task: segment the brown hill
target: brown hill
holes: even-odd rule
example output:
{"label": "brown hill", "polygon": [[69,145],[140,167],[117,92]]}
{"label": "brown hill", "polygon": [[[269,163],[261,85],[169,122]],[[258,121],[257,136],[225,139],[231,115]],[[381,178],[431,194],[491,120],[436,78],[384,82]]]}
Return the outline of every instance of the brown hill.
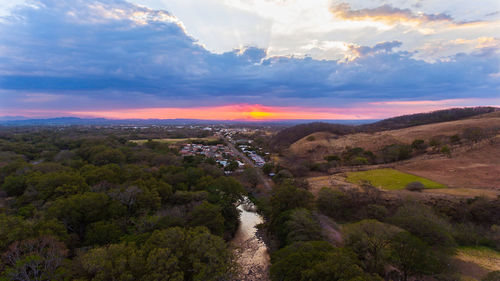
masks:
{"label": "brown hill", "polygon": [[358,133],[346,135],[338,135],[327,132],[317,132],[302,138],[291,145],[288,151],[291,154],[316,161],[321,160],[327,155],[341,153],[347,147],[359,147],[376,152],[388,145],[405,143],[410,144],[417,139],[421,139],[428,141],[432,138],[440,137],[442,138],[463,133],[465,129],[476,127],[486,129],[496,127],[500,127],[500,112],[494,112],[462,120],[415,126],[402,129],[385,131],[370,133]]}
{"label": "brown hill", "polygon": [[492,113],[498,113],[500,109],[493,107],[470,107],[468,108],[454,108],[429,112],[395,117],[382,120],[374,123],[356,126],[343,125],[317,122],[313,123],[296,125],[282,130],[271,139],[270,146],[273,150],[278,151],[289,147],[290,145],[304,137],[317,132],[327,132],[338,135],[344,135],[363,132],[376,132],[399,129],[428,124],[460,120],[483,114]]}

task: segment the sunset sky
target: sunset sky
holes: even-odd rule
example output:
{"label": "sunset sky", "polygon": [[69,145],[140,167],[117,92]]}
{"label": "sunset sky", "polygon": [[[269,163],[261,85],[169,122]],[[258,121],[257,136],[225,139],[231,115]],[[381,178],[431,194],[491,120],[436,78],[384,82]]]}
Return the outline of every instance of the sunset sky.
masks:
{"label": "sunset sky", "polygon": [[180,118],[258,120],[294,119],[377,119],[398,115],[455,107],[486,105],[500,107],[500,2],[496,0],[465,1],[409,0],[168,0],[44,0],[38,1],[0,0],[0,116],[23,116],[37,118],[65,116],[119,118]]}

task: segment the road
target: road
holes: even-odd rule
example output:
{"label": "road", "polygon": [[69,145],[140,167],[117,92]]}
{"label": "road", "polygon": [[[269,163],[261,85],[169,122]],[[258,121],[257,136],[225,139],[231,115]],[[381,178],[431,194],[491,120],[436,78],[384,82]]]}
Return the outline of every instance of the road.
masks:
{"label": "road", "polygon": [[264,174],[260,168],[256,166],[254,162],[246,155],[237,149],[230,141],[225,138],[224,137],[225,142],[226,142],[228,147],[237,155],[241,157],[241,158],[245,164],[255,168],[260,182],[265,189],[266,192],[270,192],[272,189],[273,184],[271,180]]}

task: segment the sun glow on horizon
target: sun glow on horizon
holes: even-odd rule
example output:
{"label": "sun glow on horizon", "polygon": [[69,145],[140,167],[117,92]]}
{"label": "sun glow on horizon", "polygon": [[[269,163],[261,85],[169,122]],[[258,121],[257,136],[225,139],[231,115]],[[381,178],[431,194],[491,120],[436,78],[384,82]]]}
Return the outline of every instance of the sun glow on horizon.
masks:
{"label": "sun glow on horizon", "polygon": [[462,107],[473,104],[478,105],[500,106],[499,104],[486,99],[451,99],[447,100],[427,100],[405,101],[385,101],[361,103],[354,104],[349,107],[316,107],[294,106],[269,106],[258,104],[237,104],[218,106],[192,107],[171,107],[137,108],[90,110],[40,110],[26,109],[19,111],[0,110],[0,116],[21,116],[36,118],[69,117],[120,119],[186,119],[219,120],[261,121],[284,120],[348,120],[371,119],[381,119],[401,115],[431,111],[454,107]]}

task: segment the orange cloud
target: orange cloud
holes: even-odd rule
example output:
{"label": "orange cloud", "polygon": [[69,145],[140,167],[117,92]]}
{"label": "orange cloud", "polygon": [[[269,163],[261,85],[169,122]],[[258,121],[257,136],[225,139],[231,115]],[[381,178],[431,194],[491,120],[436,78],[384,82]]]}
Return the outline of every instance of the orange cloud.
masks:
{"label": "orange cloud", "polygon": [[[346,20],[363,21],[369,21],[382,22],[388,24],[405,23],[415,25],[421,25],[427,23],[446,23],[453,26],[476,24],[480,22],[456,22],[451,16],[442,13],[436,14],[415,13],[409,9],[402,9],[394,7],[390,5],[385,5],[374,8],[367,8],[356,10],[352,9],[348,3],[340,3],[331,7],[330,11],[338,18]],[[422,30],[426,32],[433,32],[430,30]]]}

